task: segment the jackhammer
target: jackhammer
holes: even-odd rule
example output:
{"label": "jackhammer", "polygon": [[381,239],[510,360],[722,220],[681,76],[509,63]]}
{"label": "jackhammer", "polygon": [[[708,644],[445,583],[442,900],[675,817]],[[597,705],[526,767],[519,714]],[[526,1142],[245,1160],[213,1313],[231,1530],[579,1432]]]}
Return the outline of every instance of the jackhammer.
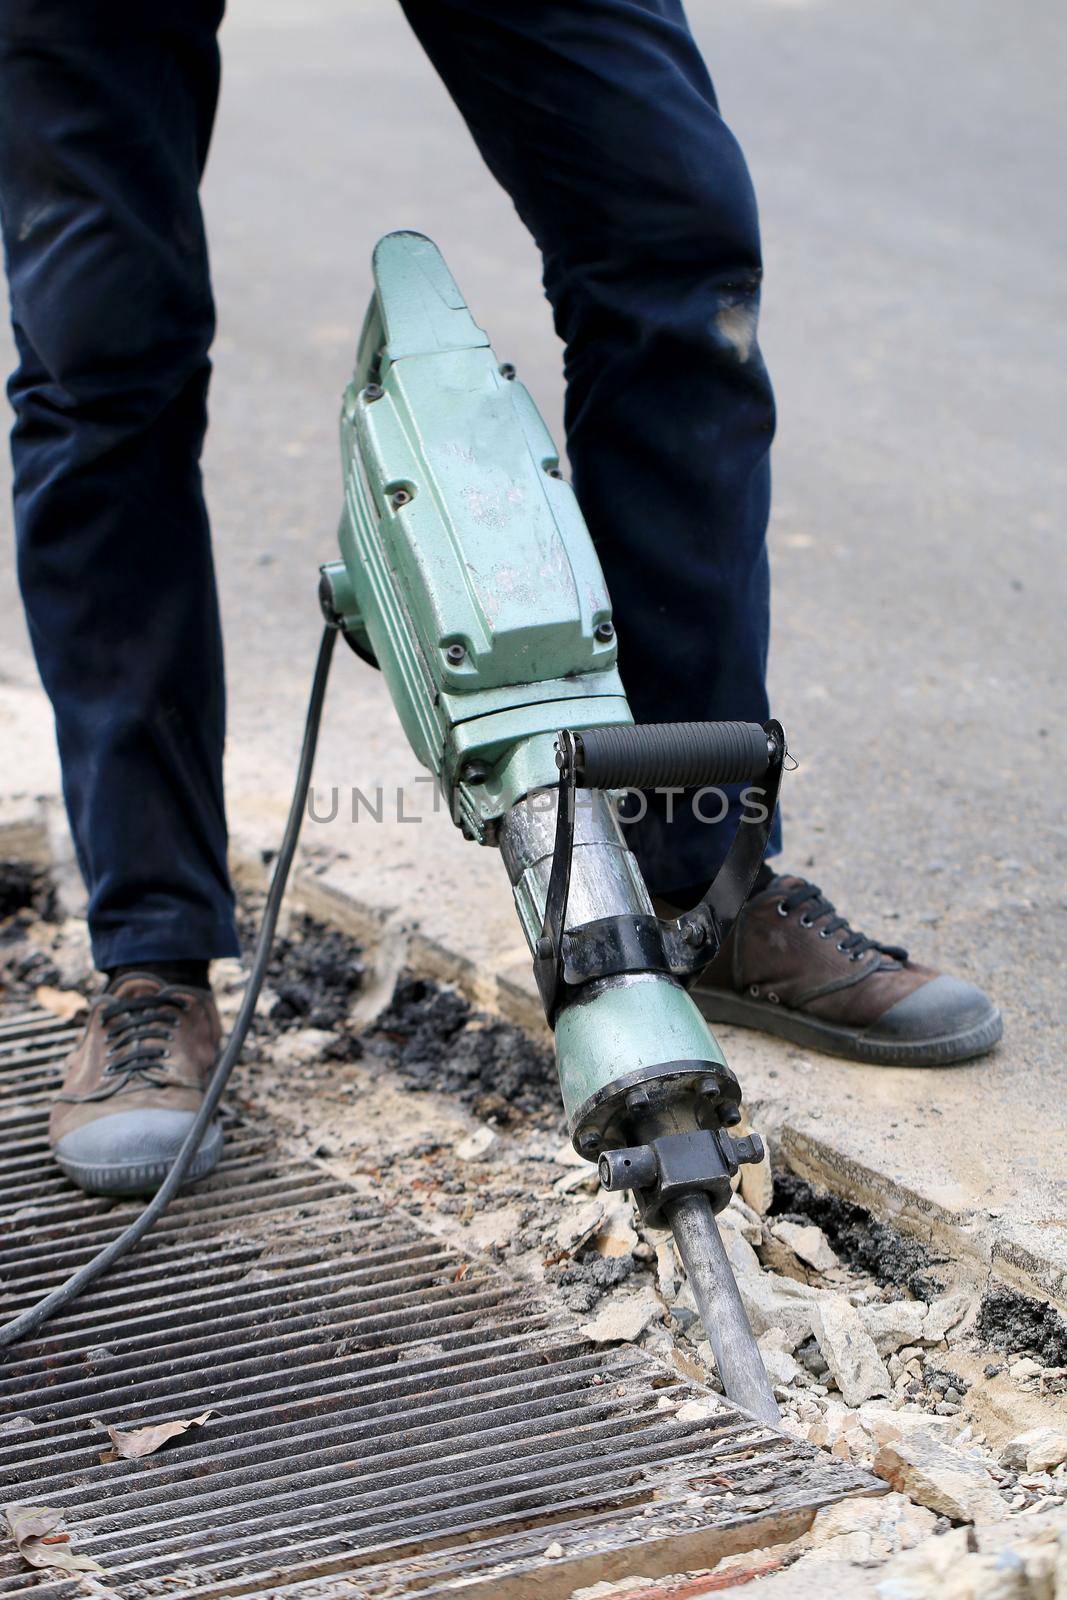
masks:
{"label": "jackhammer", "polygon": [[[402,231],[382,238],[373,255],[374,289],[342,407],[341,434],[345,497],[339,532],[340,558],[321,567],[319,598],[326,619],[293,804],[273,877],[242,1008],[185,1146],[160,1191],[123,1235],[40,1305],[0,1331],[0,1343],[14,1342],[71,1299],[146,1233],[181,1185],[251,1024],[306,800],[327,674],[336,636],[382,672],[416,759],[434,776],[466,838],[501,851],[555,1047],[560,1087],[574,1149],[597,1166],[605,1189],[632,1191],[644,1221],[672,1229],[727,1396],[763,1420],[777,1420],[777,1406],[716,1225],[741,1163],[764,1159],[759,1136],[731,1133],[741,1120],[740,1087],[685,984],[713,958],[758,874],[776,806],[786,747],[781,725],[734,722],[634,725],[620,677],[610,601],[595,550],[550,435],[514,368],[498,361],[431,240]],[[754,818],[739,825],[723,866],[699,903],[677,918],[659,918],[619,820],[619,792],[753,784]]]}

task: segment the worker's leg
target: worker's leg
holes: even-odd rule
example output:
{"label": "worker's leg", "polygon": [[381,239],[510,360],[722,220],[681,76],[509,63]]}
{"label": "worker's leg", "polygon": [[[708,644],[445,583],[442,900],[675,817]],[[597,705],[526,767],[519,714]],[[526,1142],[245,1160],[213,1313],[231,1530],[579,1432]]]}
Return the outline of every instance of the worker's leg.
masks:
{"label": "worker's leg", "polygon": [[[773,395],[756,340],[761,257],[755,203],[744,158],[718,110],[712,85],[677,0],[539,0],[508,8],[489,0],[405,0],[407,14],[472,130],[486,161],[510,194],[543,253],[545,285],[566,350],[567,439],[576,490],[599,551],[614,605],[624,683],[637,720],[766,719],[768,450],[774,427]],[[664,892],[705,879],[715,870],[732,826],[709,827],[679,800],[673,825],[666,824],[666,802],[652,802],[646,822],[630,831],[652,886]]]}
{"label": "worker's leg", "polygon": [[[543,250],[546,286],[566,348],[568,442],[576,488],[599,549],[614,602],[624,683],[638,719],[766,718],[768,449],[774,425],[773,400],[756,341],[760,253],[754,199],[743,157],[725,125],[678,0],[539,0],[509,8],[488,0],[404,0],[410,17],[492,166]],[[966,1058],[989,1048],[1001,1034],[1000,1013],[975,987],[911,964],[904,951],[855,933],[813,883],[777,876],[750,897],[732,934],[693,990],[709,1018],[750,1026],[858,1060],[927,1065]],[[638,848],[649,880],[660,892],[695,885],[716,869],[724,833],[700,826],[687,810],[669,827],[661,808],[643,828]]]}
{"label": "worker's leg", "polygon": [[222,0],[8,0],[0,10],[0,202],[19,366],[8,387],[17,418],[12,439],[19,574],[33,646],[55,713],[65,793],[80,865],[87,883],[95,960],[101,968],[166,960],[203,960],[238,950],[227,867],[221,772],[224,720],[222,656],[212,560],[199,469],[214,316],[197,190],[210,135],[218,83],[217,30]]}

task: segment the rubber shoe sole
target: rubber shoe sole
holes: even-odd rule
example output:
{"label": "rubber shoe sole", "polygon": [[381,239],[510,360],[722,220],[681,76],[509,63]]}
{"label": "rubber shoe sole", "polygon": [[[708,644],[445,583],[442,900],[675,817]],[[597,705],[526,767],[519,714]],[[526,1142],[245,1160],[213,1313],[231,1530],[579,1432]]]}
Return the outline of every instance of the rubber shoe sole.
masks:
{"label": "rubber shoe sole", "polygon": [[[169,1172],[181,1142],[166,1156],[154,1159],[146,1155],[127,1161],[109,1157],[105,1159],[78,1159],[77,1154],[63,1148],[72,1136],[68,1136],[53,1153],[56,1163],[67,1177],[85,1192],[113,1197],[147,1196],[156,1193]],[[184,1182],[192,1183],[207,1177],[217,1166],[222,1154],[224,1141],[221,1128],[213,1123],[207,1131]]]}
{"label": "rubber shoe sole", "polygon": [[830,1055],[870,1065],[925,1067],[947,1066],[968,1060],[990,1051],[1002,1037],[1003,1021],[999,1010],[990,1003],[986,1015],[960,1028],[927,1038],[911,1040],[880,1039],[862,1031],[835,1026],[797,1011],[723,990],[695,988],[691,991],[706,1021],[744,1027],[770,1034]]}

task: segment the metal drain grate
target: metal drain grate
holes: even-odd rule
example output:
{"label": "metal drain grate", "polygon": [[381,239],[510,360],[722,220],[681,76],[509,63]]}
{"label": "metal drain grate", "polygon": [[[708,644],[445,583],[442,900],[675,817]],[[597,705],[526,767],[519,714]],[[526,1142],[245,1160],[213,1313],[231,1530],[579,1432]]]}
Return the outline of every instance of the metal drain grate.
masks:
{"label": "metal drain grate", "polygon": [[[677,1406],[704,1394],[637,1350],[591,1347],[566,1319],[486,1262],[461,1255],[396,1210],[371,1205],[336,1178],[279,1151],[269,1129],[237,1125],[215,1178],[179,1200],[144,1246],[31,1343],[6,1353],[0,1381],[0,1501],[61,1509],[78,1550],[100,1561],[107,1578],[85,1581],[29,1572],[9,1545],[0,1559],[0,1596],[288,1596],[400,1600],[457,1594],[498,1600],[560,1596],[599,1579],[705,1567],[724,1554],[802,1532],[817,1505],[877,1486],[849,1465],[771,1432],[722,1401],[706,1415],[680,1422]],[[71,1034],[47,1017],[29,1012],[0,1025],[0,1309],[9,1316],[60,1280],[118,1230],[132,1208],[81,1196],[50,1164],[45,1138],[48,1095]],[[99,1463],[104,1422],[128,1426],[194,1415],[210,1407],[217,1415],[170,1450],[137,1462]]]}

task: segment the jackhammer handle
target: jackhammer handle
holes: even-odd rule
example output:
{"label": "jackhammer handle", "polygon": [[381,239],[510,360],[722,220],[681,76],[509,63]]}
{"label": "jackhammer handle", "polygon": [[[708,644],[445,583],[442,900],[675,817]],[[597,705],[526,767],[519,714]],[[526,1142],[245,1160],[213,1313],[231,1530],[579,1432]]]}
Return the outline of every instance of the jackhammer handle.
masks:
{"label": "jackhammer handle", "polygon": [[634,789],[677,788],[738,783],[764,776],[777,745],[761,724],[736,721],[618,725],[587,729],[574,733],[576,786],[593,789]]}

